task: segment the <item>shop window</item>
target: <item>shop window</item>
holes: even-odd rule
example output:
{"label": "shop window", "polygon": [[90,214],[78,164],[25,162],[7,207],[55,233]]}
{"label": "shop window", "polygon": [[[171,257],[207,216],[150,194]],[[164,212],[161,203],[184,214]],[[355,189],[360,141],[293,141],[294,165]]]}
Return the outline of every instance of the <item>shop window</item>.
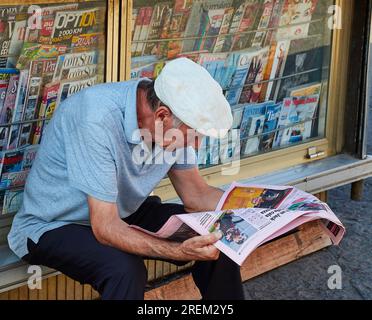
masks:
{"label": "shop window", "polygon": [[79,2],[47,2],[30,5],[0,5],[0,149],[1,153],[0,214],[12,214],[17,212],[22,202],[23,188],[49,120],[60,103],[69,96],[87,87],[104,81],[105,63],[106,0]]}
{"label": "shop window", "polygon": [[198,152],[198,159],[201,169],[223,163],[305,143],[325,137],[326,127],[328,82],[330,69],[332,34],[329,10],[334,3],[330,0],[199,0],[151,1],[133,0],[131,31],[131,66],[130,79],[143,77],[156,78],[159,73],[167,62],[178,57],[187,57],[206,68],[213,78],[220,84],[231,107],[234,119],[233,128],[227,138],[220,140],[204,138]]}

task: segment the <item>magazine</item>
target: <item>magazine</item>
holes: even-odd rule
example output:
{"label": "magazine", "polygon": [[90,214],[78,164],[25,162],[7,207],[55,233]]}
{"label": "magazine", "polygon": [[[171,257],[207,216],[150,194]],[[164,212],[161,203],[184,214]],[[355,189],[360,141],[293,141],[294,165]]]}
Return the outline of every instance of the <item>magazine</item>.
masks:
{"label": "magazine", "polygon": [[[18,88],[19,74],[11,76],[7,89],[6,95],[3,107],[0,114],[0,124],[9,124],[12,119],[12,113],[14,109]],[[6,146],[8,134],[10,127],[0,127],[0,151],[7,147]]]}
{"label": "magazine", "polygon": [[131,227],[154,236],[174,241],[181,242],[189,238],[199,235],[207,235],[218,230],[224,235],[213,245],[239,265],[243,264],[247,257],[259,246],[292,230],[305,223],[316,220],[320,220],[322,225],[334,244],[338,245],[342,239],[345,232],[344,226],[332,211],[329,206],[312,195],[290,186],[248,185],[233,183],[223,195],[217,206],[216,211],[209,212],[189,213],[174,215],[156,232],[150,232],[133,224]]}
{"label": "magazine", "polygon": [[278,123],[283,104],[281,103],[277,103],[279,104],[273,104],[268,106],[266,110],[265,119],[262,136],[260,143],[260,150],[263,151],[268,151],[272,148],[276,133]]}
{"label": "magazine", "polygon": [[[295,126],[284,129],[282,134],[280,138],[280,146],[284,146],[290,144],[304,141],[310,138],[312,135],[313,124],[316,122],[314,118],[316,114],[320,96],[318,94],[316,95],[307,96],[301,97],[291,97],[289,100],[290,105],[288,114],[285,122],[287,126],[293,124]],[[288,103],[287,99],[285,99],[286,103]]]}
{"label": "magazine", "polygon": [[[250,46],[251,39],[253,34],[247,32],[253,30],[258,22],[258,18],[261,16],[262,8],[261,4],[257,1],[253,0],[246,0],[241,6],[237,11],[237,13],[240,17],[238,29],[230,30],[230,32],[238,32],[232,38],[231,50],[241,50]],[[243,10],[240,14],[239,10]]]}
{"label": "magazine", "polygon": [[[160,39],[160,37],[162,28],[167,14],[171,10],[172,2],[163,2],[161,3],[157,3],[154,7],[152,16],[148,33],[147,39],[149,42],[146,43],[144,50],[144,55],[149,55],[156,54],[157,47],[158,47],[156,42],[152,42],[148,40]],[[135,29],[136,21],[137,16],[133,15],[133,21],[132,19],[133,26],[132,30],[133,34]],[[138,40],[138,36],[137,39],[132,40]],[[136,52],[132,52],[132,54]],[[137,13],[138,15],[138,8]],[[136,8],[133,9],[136,10]]]}
{"label": "magazine", "polygon": [[295,1],[291,0],[285,0],[280,18],[279,27],[280,27],[277,32],[277,40],[288,39],[292,39],[303,38],[307,36],[309,31],[310,22],[312,18],[312,15],[315,10],[318,0],[299,0]]}
{"label": "magazine", "polygon": [[93,86],[97,81],[97,76],[94,76],[89,78],[80,80],[74,80],[70,81],[68,80],[61,82],[56,102],[56,106],[57,106],[67,98],[75,93],[76,93],[87,87]]}
{"label": "magazine", "polygon": [[24,192],[23,188],[18,188],[16,189],[8,190],[4,190],[0,192],[0,203],[2,206],[2,214],[13,214],[17,212],[20,208],[22,204],[23,200],[23,196]]}
{"label": "magazine", "polygon": [[57,81],[63,79],[61,78],[70,79],[68,75],[77,71],[78,70],[70,70],[73,68],[82,67],[90,65],[96,65],[98,60],[98,51],[93,50],[93,51],[84,52],[67,54],[61,55],[58,57],[53,78],[53,81]]}
{"label": "magazine", "polygon": [[276,79],[278,80],[273,80],[267,83],[266,94],[265,100],[270,99],[276,101],[281,81],[280,79],[283,75],[284,70],[286,63],[287,58],[290,45],[290,41],[279,41],[276,45],[273,60],[269,62],[272,64],[271,66],[269,79]]}
{"label": "magazine", "polygon": [[99,13],[98,15],[99,8],[94,8],[86,10],[64,11],[56,11],[55,18],[53,26],[53,30],[51,36],[51,42],[54,44],[71,44],[72,37],[77,35],[90,33],[94,33],[95,29],[99,23]]}
{"label": "magazine", "polygon": [[240,98],[239,103],[258,103],[263,85],[262,80],[263,80],[267,65],[269,61],[270,47],[266,47],[256,52],[256,55],[252,59],[248,72],[244,85]]}
{"label": "magazine", "polygon": [[[27,95],[28,90],[28,86],[29,70],[25,69],[20,72],[18,87],[17,90],[17,94],[14,106],[14,109],[10,111],[12,115],[11,118],[11,122],[14,123],[18,122],[22,120],[23,111],[25,106]],[[9,130],[5,148],[6,149],[14,149],[17,147],[18,137],[20,127],[19,123],[11,126]]]}
{"label": "magazine", "polygon": [[226,93],[226,98],[230,105],[236,105],[239,101],[248,73],[250,69],[251,63],[253,59],[257,54],[256,49],[250,49],[248,50],[231,54],[227,62],[234,67],[234,71],[231,77],[229,87]]}
{"label": "magazine", "polygon": [[300,48],[304,46],[304,40],[300,39],[301,40],[294,40],[290,41],[290,46],[287,57],[285,61],[284,71],[282,73],[283,79],[278,82],[274,101],[282,101],[287,95],[287,91],[292,88],[311,83],[321,83],[323,75],[322,71],[325,52],[325,47],[318,47],[307,50],[306,51]]}
{"label": "magazine", "polygon": [[246,104],[244,108],[240,127],[241,137],[241,151],[242,155],[247,155],[258,151],[259,147],[260,138],[259,136],[251,137],[262,133],[265,120],[265,115],[268,107],[274,103],[270,101],[259,104]]}
{"label": "magazine", "polygon": [[252,41],[251,46],[254,47],[262,47],[264,42],[266,38],[267,31],[264,31],[269,27],[270,19],[272,15],[274,4],[274,0],[264,0],[263,8],[264,6],[263,12],[258,25],[257,31]]}
{"label": "magazine", "polygon": [[228,33],[230,24],[233,17],[234,12],[234,8],[233,7],[229,7],[224,9],[224,15],[222,20],[221,27],[219,31],[219,35],[216,40],[213,51],[214,53],[221,52],[223,49],[224,44],[226,36],[223,36]]}

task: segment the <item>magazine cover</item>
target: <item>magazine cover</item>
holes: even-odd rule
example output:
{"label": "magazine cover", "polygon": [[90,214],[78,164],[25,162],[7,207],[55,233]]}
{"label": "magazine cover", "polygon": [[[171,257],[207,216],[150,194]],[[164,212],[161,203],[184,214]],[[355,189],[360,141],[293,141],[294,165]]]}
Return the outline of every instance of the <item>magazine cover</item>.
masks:
{"label": "magazine cover", "polygon": [[[56,103],[60,86],[60,82],[55,83],[49,83],[44,86],[41,101],[39,108],[38,114],[38,118],[42,119],[43,118],[50,119],[52,116],[56,108]],[[33,134],[32,143],[36,144],[40,143],[43,129],[47,126],[48,120],[43,121],[38,121],[35,126],[33,130]]]}
{"label": "magazine cover", "polygon": [[26,171],[31,169],[33,163],[36,157],[37,151],[39,147],[39,145],[31,145],[24,148],[24,152],[22,162],[22,171]]}
{"label": "magazine cover", "polygon": [[[38,108],[40,92],[42,84],[42,77],[30,77],[28,87],[28,92],[22,117],[22,120],[25,121],[32,120],[36,118],[38,112]],[[20,134],[18,138],[17,147],[21,147],[26,145],[30,143],[30,138],[33,126],[33,123],[25,123],[27,124],[22,124],[20,130]]]}
{"label": "magazine cover", "polygon": [[241,143],[243,147],[241,151],[242,155],[247,156],[247,155],[251,155],[259,151],[259,148],[261,139],[261,135],[263,131],[265,119],[265,115],[258,115],[250,117],[249,121],[247,124],[247,135],[245,138],[245,140]]}
{"label": "magazine cover", "polygon": [[[3,107],[1,111],[0,118],[0,123],[5,124],[10,123],[12,119],[12,113],[14,109],[17,95],[18,86],[19,78],[19,74],[11,76],[7,89],[6,95]],[[8,134],[10,127],[0,127],[0,152],[6,147]]]}
{"label": "magazine cover", "polygon": [[24,152],[24,150],[19,150],[15,151],[6,151],[1,154],[1,158],[0,171],[1,176],[10,172],[18,172],[22,171],[22,167]]}
{"label": "magazine cover", "polygon": [[25,185],[29,172],[29,170],[25,170],[23,171],[15,172],[11,172],[5,173],[2,175],[0,184],[1,188],[11,188],[22,187]]}
{"label": "magazine cover", "polygon": [[260,143],[260,150],[265,152],[270,150],[272,147],[275,138],[276,132],[277,127],[281,111],[283,104],[281,103],[277,103],[279,104],[273,104],[268,106],[266,110],[264,127],[263,128],[263,132],[262,137]]}
{"label": "magazine cover", "polygon": [[100,43],[104,43],[105,37],[104,39],[104,34],[101,32],[96,32],[98,33],[82,34],[75,36],[73,36],[71,40],[71,48],[72,52],[90,51],[98,47]]}
{"label": "magazine cover", "polygon": [[[199,48],[203,37],[207,31],[207,18],[208,10],[215,10],[222,9],[231,8],[233,4],[233,0],[207,0],[205,1],[193,1],[190,10],[189,17],[185,29],[184,36],[185,38],[198,36],[198,39],[184,40],[182,44],[182,52],[200,51],[196,48]],[[226,51],[225,49],[220,51]],[[221,26],[222,29],[222,23]]]}
{"label": "magazine cover", "polygon": [[58,57],[56,66],[53,78],[53,82],[61,80],[62,77],[66,77],[66,73],[68,74],[71,68],[81,67],[89,65],[97,65],[98,59],[98,51],[94,50],[93,51],[65,54]]}
{"label": "magazine cover", "polygon": [[272,81],[268,82],[266,90],[266,100],[270,99],[277,102],[277,98],[281,81],[280,79],[283,75],[290,46],[290,41],[280,41],[276,43],[275,51],[273,59],[269,77]]}
{"label": "magazine cover", "polygon": [[277,32],[277,40],[290,39],[304,38],[308,35],[310,23],[312,18],[312,15],[315,10],[318,0],[285,0],[282,11],[279,23],[279,28]]}
{"label": "magazine cover", "polygon": [[263,8],[263,12],[258,25],[257,30],[252,41],[251,46],[256,47],[262,47],[264,46],[264,42],[266,38],[267,33],[266,29],[269,27],[270,21],[272,14],[275,0],[264,0]]}
{"label": "magazine cover", "polygon": [[2,214],[13,214],[17,212],[20,208],[22,204],[23,200],[23,196],[24,192],[22,187],[21,189],[4,190],[0,196],[0,203],[2,202],[3,206],[2,207]]}
{"label": "magazine cover", "polygon": [[59,80],[63,81],[64,80],[80,79],[84,79],[92,77],[97,74],[97,64],[90,64],[92,65],[88,65],[77,67],[63,69]]}
{"label": "magazine cover", "polygon": [[215,138],[209,137],[208,141],[207,156],[206,164],[209,165],[218,165],[220,162],[220,143],[219,139]]}
{"label": "magazine cover", "polygon": [[24,13],[22,14],[17,14],[13,23],[9,24],[9,32],[10,39],[7,56],[8,56],[6,67],[11,68],[15,68],[17,62],[16,57],[20,54],[24,40],[25,32],[27,21],[28,16]]}
{"label": "magazine cover", "polygon": [[137,10],[133,12],[136,12],[136,19],[134,24],[132,40],[131,50],[131,54],[132,56],[136,56],[138,51],[137,50],[137,46],[140,45],[136,42],[134,41],[138,41],[140,36],[141,30],[142,25],[146,10],[146,7],[135,9]]}
{"label": "magazine cover", "polygon": [[313,95],[321,95],[322,85],[321,83],[309,83],[311,84],[307,84],[291,88],[290,87],[287,91],[287,96],[290,97],[308,96]]}
{"label": "magazine cover", "polygon": [[[20,75],[19,80],[16,97],[14,108],[11,112],[12,113],[11,120],[12,123],[21,121],[23,112],[25,105],[28,87],[29,70],[20,70]],[[17,147],[18,137],[20,125],[12,125],[8,133],[7,141],[5,149],[9,150],[10,149],[14,149]]]}
{"label": "magazine cover", "polygon": [[289,118],[292,107],[292,99],[290,98],[286,98],[283,100],[283,104],[279,118],[277,127],[278,131],[276,132],[272,148],[280,147],[282,139],[284,132],[287,128],[287,127],[290,123],[290,119]]}
{"label": "magazine cover", "polygon": [[319,102],[319,95],[311,95],[313,96],[295,97],[290,97],[291,105],[288,117],[287,125],[295,124],[295,125],[284,130],[282,137],[281,136],[280,146],[282,146],[294,143],[302,142],[308,139],[312,136],[312,131],[315,120],[314,117],[315,117]]}
{"label": "magazine cover", "polygon": [[7,92],[9,83],[12,76],[16,75],[20,72],[16,69],[9,69],[11,68],[4,69],[0,68],[0,115],[2,112],[2,110],[4,106]]}
{"label": "magazine cover", "polygon": [[240,129],[244,110],[244,105],[237,105],[230,107],[232,108],[233,122],[231,130],[232,129]]}
{"label": "magazine cover", "polygon": [[[184,38],[187,27],[187,25],[191,12],[193,1],[176,0],[173,7],[172,11],[172,15],[170,19],[166,19],[165,23],[162,30],[161,38],[172,38],[170,39]],[[176,58],[178,54],[182,53],[183,41],[181,40],[173,40],[169,41],[160,42],[159,45],[160,54],[168,59]]]}
{"label": "magazine cover", "polygon": [[205,136],[203,136],[199,147],[197,151],[197,155],[198,165],[201,166],[205,166],[207,162],[207,153],[208,143],[209,137]]}
{"label": "magazine cover", "polygon": [[[265,115],[268,107],[274,103],[270,101],[259,104],[248,104],[244,105],[244,109],[243,113],[240,127],[241,149],[242,154],[244,154],[244,150],[246,149],[246,145],[248,141],[248,137],[250,136],[250,132],[253,126],[257,130],[257,134],[260,134],[262,131],[261,125],[262,127],[264,125],[260,123],[261,116],[265,121]],[[259,140],[258,136],[256,139],[250,139],[250,145],[252,145]],[[252,119],[256,119],[255,121]]]}
{"label": "magazine cover", "polygon": [[224,9],[224,14],[219,32],[219,36],[217,37],[213,50],[214,54],[215,53],[221,52],[223,50],[224,44],[226,37],[227,36],[223,36],[228,33],[231,21],[233,17],[234,12],[234,8],[233,7],[229,7]]}
{"label": "magazine cover", "polygon": [[16,68],[21,70],[29,67],[30,63],[34,60],[55,58],[64,53],[68,50],[66,45],[53,45],[39,44],[24,42],[21,52],[16,65]]}
{"label": "magazine cover", "polygon": [[254,30],[256,26],[261,15],[262,9],[261,3],[255,0],[246,0],[242,5],[242,14],[241,18],[239,22],[239,27],[233,31],[237,34],[232,37],[232,41],[231,50],[241,50],[250,46],[251,39],[253,34],[248,32]]}
{"label": "magazine cover", "polygon": [[259,103],[267,100],[266,97],[269,85],[273,80],[274,79],[270,79],[271,73],[273,68],[276,51],[276,43],[274,43],[270,46],[268,60],[263,77],[263,81],[259,99]]}
{"label": "magazine cover", "polygon": [[276,40],[276,35],[280,20],[282,9],[284,2],[283,0],[273,0],[273,6],[269,24],[268,27],[269,29],[266,35],[266,37],[264,41],[264,45],[269,45]]}
{"label": "magazine cover", "polygon": [[[162,28],[167,14],[171,11],[172,5],[172,1],[156,3],[154,7],[152,15],[148,34],[147,39],[143,53],[145,55],[152,55],[157,53],[157,46],[158,48],[157,42],[152,42],[149,40],[159,39],[161,34]],[[133,27],[132,30],[136,30]],[[138,36],[137,39],[138,41]]]}
{"label": "magazine cover", "polygon": [[141,25],[141,29],[138,38],[139,43],[137,44],[135,54],[137,56],[143,55],[143,51],[145,47],[145,42],[147,39],[150,29],[151,18],[152,16],[153,11],[153,7],[146,7],[141,14]]}
{"label": "magazine cover", "polygon": [[284,99],[289,89],[306,84],[314,83],[318,83],[322,81],[322,71],[324,56],[326,49],[325,47],[318,47],[305,51],[299,50],[303,44],[303,40],[293,40],[290,44],[289,53],[286,60],[283,75],[286,78],[281,80],[279,86],[276,101],[280,101]]}
{"label": "magazine cover", "polygon": [[234,71],[231,77],[231,79],[227,90],[225,96],[230,105],[235,105],[239,102],[244,85],[246,82],[247,76],[250,69],[253,58],[257,55],[257,51],[254,49],[250,49],[245,51],[232,53],[229,57],[227,61],[228,64],[234,66]]}
{"label": "magazine cover", "polygon": [[[30,42],[37,42],[45,44],[51,44],[51,37],[53,30],[55,19],[55,15],[57,11],[77,10],[78,6],[78,3],[69,3],[71,4],[55,5],[50,5],[40,8],[40,13],[34,15],[35,18],[29,22],[27,28],[26,27],[25,41]],[[41,18],[41,22],[36,20]]]}
{"label": "magazine cover", "polygon": [[200,50],[202,50],[213,51],[217,38],[217,36],[219,33],[222,26],[223,21],[225,12],[225,8],[220,8],[222,9],[214,9],[208,10],[207,16],[208,26],[207,24],[207,29],[205,34],[207,38],[203,39]]}
{"label": "magazine cover", "polygon": [[56,11],[55,17],[51,39],[52,44],[71,44],[72,36],[80,35],[81,34],[94,33],[97,29],[100,23],[99,19],[100,17],[99,12],[99,8],[93,8],[86,10],[62,11]]}
{"label": "magazine cover", "polygon": [[71,81],[67,80],[63,82],[61,82],[57,98],[56,105],[57,106],[70,96],[80,91],[85,88],[92,86],[97,83],[97,76],[81,80],[77,80]]}
{"label": "magazine cover", "polygon": [[258,103],[263,85],[262,81],[263,81],[266,68],[269,61],[270,47],[266,47],[256,52],[257,53],[252,59],[245,82],[244,87],[240,96],[239,103]]}
{"label": "magazine cover", "polygon": [[226,83],[229,81],[228,77],[230,74],[228,68],[230,67],[226,65],[226,60],[228,56],[228,53],[200,53],[197,61],[196,62],[205,68],[211,75],[221,86],[222,88],[226,87]]}
{"label": "magazine cover", "polygon": [[220,151],[220,159],[222,164],[230,163],[233,161],[240,160],[240,135],[238,131],[236,130],[230,130],[226,136],[222,139],[220,139],[220,147],[219,145]]}

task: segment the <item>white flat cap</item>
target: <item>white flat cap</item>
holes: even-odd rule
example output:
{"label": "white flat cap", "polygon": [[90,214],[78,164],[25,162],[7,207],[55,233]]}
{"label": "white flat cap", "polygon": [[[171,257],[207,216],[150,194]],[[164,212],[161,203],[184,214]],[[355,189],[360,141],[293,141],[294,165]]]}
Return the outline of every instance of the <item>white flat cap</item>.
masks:
{"label": "white flat cap", "polygon": [[167,63],[155,81],[154,87],[156,94],[161,101],[171,109],[172,113],[184,123],[195,130],[204,135],[219,138],[224,137],[232,125],[233,119],[230,106],[223,94],[222,88],[212,77],[205,68],[186,58],[178,58]]}

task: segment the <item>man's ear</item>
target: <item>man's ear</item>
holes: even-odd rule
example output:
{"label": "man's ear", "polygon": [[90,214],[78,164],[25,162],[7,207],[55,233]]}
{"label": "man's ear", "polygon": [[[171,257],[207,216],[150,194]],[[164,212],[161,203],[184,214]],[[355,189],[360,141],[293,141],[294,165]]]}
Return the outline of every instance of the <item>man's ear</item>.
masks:
{"label": "man's ear", "polygon": [[159,119],[164,122],[164,125],[168,125],[171,120],[172,122],[172,113],[168,107],[164,106],[160,106],[156,109],[155,114],[155,119]]}

